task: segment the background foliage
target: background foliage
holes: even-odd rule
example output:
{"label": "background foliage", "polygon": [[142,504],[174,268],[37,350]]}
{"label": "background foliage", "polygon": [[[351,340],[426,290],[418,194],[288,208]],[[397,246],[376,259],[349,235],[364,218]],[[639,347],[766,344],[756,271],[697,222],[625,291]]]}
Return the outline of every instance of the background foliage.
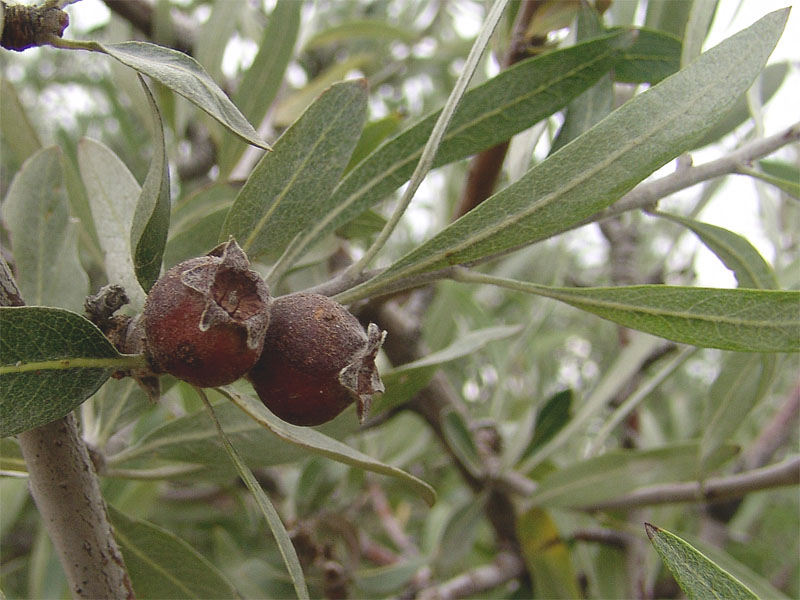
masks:
{"label": "background foliage", "polygon": [[[138,2],[107,2],[113,12],[86,25],[105,5],[85,1],[72,6],[68,38],[92,40],[85,51],[48,47],[3,56],[0,94],[2,250],[29,305],[49,308],[1,308],[2,439],[0,443],[0,587],[7,598],[68,596],[62,571],[26,487],[24,464],[13,435],[77,409],[83,436],[94,453],[114,528],[138,597],[490,597],[678,597],[703,597],[708,580],[731,596],[798,597],[798,488],[777,489],[797,479],[798,350],[798,126],[774,141],[793,121],[773,116],[772,106],[798,95],[798,64],[766,61],[782,32],[785,15],[775,13],[696,60],[711,31],[725,30],[715,2],[510,2],[411,205],[366,275],[351,270],[391,218],[463,69],[489,6],[477,1],[155,2],[142,20],[126,10]],[[84,297],[108,282],[125,285],[135,315],[161,269],[206,251],[234,234],[278,295],[313,287],[331,294],[390,331],[380,365],[387,392],[375,400],[371,421],[359,428],[353,409],[316,430],[288,426],[263,409],[246,383],[208,392],[208,406],[184,383],[163,379],[163,398],[154,405],[132,379],[108,379],[113,367],[139,367],[136,358],[122,358],[80,313]],[[756,206],[757,224],[736,232],[708,218],[722,197],[733,213],[746,201]],[[468,158],[511,138],[496,184],[486,163]],[[753,470],[775,467],[789,473],[777,483],[747,487]],[[733,488],[726,502],[706,503],[699,483]],[[689,152],[695,163],[730,164],[711,174],[689,166]],[[709,275],[709,255],[723,275]]]}

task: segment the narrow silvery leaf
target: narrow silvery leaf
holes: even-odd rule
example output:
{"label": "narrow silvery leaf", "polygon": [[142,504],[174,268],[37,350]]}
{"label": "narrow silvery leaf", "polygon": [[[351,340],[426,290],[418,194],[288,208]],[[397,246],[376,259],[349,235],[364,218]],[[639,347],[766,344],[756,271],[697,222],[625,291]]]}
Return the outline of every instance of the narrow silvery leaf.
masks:
{"label": "narrow silvery leaf", "polygon": [[[270,14],[259,45],[259,50],[250,67],[245,73],[234,97],[235,102],[249,121],[258,127],[278,93],[295,46],[298,34],[303,3],[295,0],[279,0]],[[219,166],[222,174],[229,173],[246,147],[238,140],[230,136],[224,136],[219,153]]]}
{"label": "narrow silvery leaf", "polygon": [[[520,62],[485,83],[470,90],[465,94],[446,131],[433,162],[434,168],[469,156],[506,140],[552,114],[589,87],[616,64],[621,52],[632,43],[634,35],[621,31],[601,38]],[[306,248],[354,218],[401,186],[411,176],[439,116],[438,111],[385,142],[349,172],[332,194],[329,210],[316,219],[304,238],[302,246]]]}
{"label": "narrow silvery leaf", "polygon": [[153,157],[137,203],[130,232],[133,265],[139,282],[144,290],[148,291],[159,276],[169,226],[170,210],[170,190],[169,173],[163,129],[159,109],[150,91],[140,75],[139,79],[147,97],[153,122]]}
{"label": "narrow silvery leaf", "polygon": [[458,274],[459,280],[477,283],[488,283],[559,300],[623,326],[682,343],[742,352],[800,352],[800,313],[797,309],[800,298],[800,292],[796,291],[709,288],[657,285],[622,286],[602,288],[558,288],[498,278],[475,273]]}
{"label": "narrow silvery leaf", "polygon": [[[691,481],[697,477],[698,443],[690,442],[643,450],[621,450],[611,451],[596,457],[572,463],[549,473],[539,482],[539,486],[529,499],[533,505],[559,507],[576,507],[589,506],[624,495],[637,489],[652,485],[681,481]],[[709,458],[709,466],[715,469],[736,455],[737,447],[733,445],[719,447]]]}
{"label": "narrow silvery leaf", "polygon": [[230,460],[233,464],[240,477],[253,496],[273,535],[298,596],[301,600],[310,598],[298,556],[291,539],[281,519],[272,503],[251,471],[242,459],[237,451],[231,443],[216,416],[213,408],[204,395],[202,396],[208,412],[214,422],[216,429]]}
{"label": "narrow silvery leaf", "polygon": [[681,224],[693,231],[703,242],[735,275],[739,286],[743,288],[766,289],[778,289],[778,281],[775,272],[758,251],[747,239],[735,233],[723,228],[681,217],[658,213],[661,216]]}
{"label": "narrow silvery leaf", "polygon": [[703,421],[704,425],[699,453],[701,474],[708,471],[706,463],[708,456],[730,439],[745,421],[748,414],[765,396],[776,374],[776,356],[768,354],[735,353],[725,357],[719,374],[709,389]]}
{"label": "narrow silvery leaf", "polygon": [[454,265],[480,261],[559,234],[612,204],[643,179],[670,160],[690,149],[751,84],[763,67],[781,34],[788,16],[787,9],[772,13],[710,50],[684,69],[634,98],[575,140],[531,169],[523,178],[497,193],[424,244],[408,254],[375,278],[353,291],[352,297],[377,293],[384,285],[402,278],[438,270]]}
{"label": "narrow silvery leaf", "polygon": [[109,515],[114,527],[114,535],[125,558],[125,562],[138,598],[239,598],[236,589],[223,573],[189,544],[171,532],[147,521],[131,518],[109,505]]}
{"label": "narrow silvery leaf", "polygon": [[85,137],[78,144],[78,160],[81,176],[88,196],[92,214],[96,225],[100,246],[104,253],[106,272],[109,282],[121,285],[125,288],[134,310],[141,310],[144,304],[145,294],[138,282],[133,264],[130,236],[138,199],[141,193],[141,187],[126,166],[111,149],[99,142]]}
{"label": "narrow silvery leaf", "polygon": [[365,80],[351,80],[336,84],[321,95],[293,125],[276,142],[273,151],[265,155],[250,175],[231,208],[220,236],[221,241],[233,235],[250,257],[263,254],[276,259],[293,238],[330,208],[329,197],[340,177],[359,138],[366,114],[367,93]]}
{"label": "narrow silvery leaf", "polygon": [[709,598],[725,598],[731,600],[757,600],[755,594],[742,583],[703,554],[679,537],[661,528],[645,523],[647,534],[659,554],[681,588],[690,600]]}
{"label": "narrow silvery leaf", "polygon": [[196,60],[186,54],[164,47],[144,42],[124,42],[113,44],[96,44],[99,49],[126,65],[141,73],[149,76],[185,98],[206,112],[234,133],[249,143],[262,148],[269,149],[269,145],[258,137],[257,133],[253,127]]}
{"label": "narrow silvery leaf", "polygon": [[366,455],[359,451],[323,434],[314,428],[297,426],[285,422],[275,416],[258,400],[247,395],[239,394],[230,388],[225,388],[225,395],[255,421],[285,441],[309,451],[358,468],[392,477],[412,489],[430,505],[435,504],[436,494],[432,487],[418,478],[392,466],[383,463]]}
{"label": "narrow silvery leaf", "polygon": [[61,154],[57,148],[52,147],[37,152],[26,161],[12,182],[3,206],[3,218],[8,228],[17,271],[17,281],[26,302],[32,305],[53,306],[81,311],[88,289],[88,278],[79,261],[77,250],[77,224],[70,221]]}

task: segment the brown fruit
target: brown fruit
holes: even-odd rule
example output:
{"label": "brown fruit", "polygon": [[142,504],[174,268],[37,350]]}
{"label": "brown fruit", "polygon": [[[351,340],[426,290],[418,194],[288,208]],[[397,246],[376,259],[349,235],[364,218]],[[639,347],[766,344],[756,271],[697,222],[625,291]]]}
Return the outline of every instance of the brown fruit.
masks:
{"label": "brown fruit", "polygon": [[267,286],[259,275],[250,269],[247,257],[236,241],[232,240],[217,247],[206,256],[190,259],[171,268],[155,283],[146,300],[143,316],[147,350],[154,371],[167,373],[200,387],[212,387],[231,383],[245,374],[258,360],[270,318],[271,299]]}
{"label": "brown fruit", "polygon": [[296,293],[276,299],[272,307],[271,318],[261,358],[247,376],[263,403],[280,418],[296,425],[318,425],[331,420],[356,400],[359,419],[362,423],[368,412],[373,392],[382,392],[384,388],[374,362],[385,335],[373,322],[365,332],[358,320],[343,306],[327,297],[318,294]]}

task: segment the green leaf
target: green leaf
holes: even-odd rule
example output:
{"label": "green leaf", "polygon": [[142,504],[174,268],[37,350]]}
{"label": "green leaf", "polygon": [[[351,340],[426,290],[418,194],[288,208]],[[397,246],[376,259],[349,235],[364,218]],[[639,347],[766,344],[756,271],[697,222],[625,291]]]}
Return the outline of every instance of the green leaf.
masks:
{"label": "green leaf", "polygon": [[[127,447],[117,454],[108,457],[107,463],[115,469],[131,472],[142,469],[152,469],[154,464],[161,461],[187,468],[176,468],[171,471],[177,477],[201,478],[207,481],[230,481],[231,472],[223,445],[214,426],[203,410],[164,423],[146,434],[133,445]],[[231,403],[226,402],[215,406],[214,410],[227,435],[247,464],[253,468],[266,467],[296,462],[308,454],[304,451],[279,439]]]}
{"label": "green leaf", "polygon": [[220,236],[221,241],[233,235],[250,256],[265,254],[276,259],[293,238],[332,206],[329,197],[348,161],[362,127],[366,113],[367,92],[365,80],[350,80],[335,85],[321,95],[275,144],[274,151],[265,155],[253,171],[234,202]]}
{"label": "green leaf", "polygon": [[[590,128],[610,113],[613,107],[614,95],[612,79],[610,74],[605,74],[600,80],[573,100],[567,107],[563,124],[551,147],[551,154]],[[601,20],[595,9],[587,3],[583,3],[579,9],[576,28],[578,40],[583,41],[594,38],[604,33]]]}
{"label": "green leaf", "polygon": [[715,13],[717,8],[717,0],[708,0],[706,1],[694,1],[691,6],[687,20],[683,38],[683,47],[681,57],[681,64],[686,65],[700,55],[703,44],[707,36]]}
{"label": "green leaf", "polygon": [[569,548],[561,538],[557,525],[547,511],[534,506],[528,509],[518,516],[516,527],[527,569],[532,579],[537,598],[558,598],[571,599],[583,597],[571,560]]}
{"label": "green leaf", "polygon": [[[465,94],[440,145],[433,164],[434,168],[469,156],[506,140],[560,109],[595,82],[614,65],[619,53],[632,39],[629,35],[618,33],[520,62]],[[357,216],[404,184],[412,174],[439,115],[439,110],[383,144],[348,173],[336,189],[330,201],[333,210],[318,217],[305,236],[302,247],[306,249],[315,242]]]}
{"label": "green leaf", "polygon": [[291,425],[274,416],[259,400],[238,393],[230,387],[225,387],[224,392],[234,403],[254,420],[283,440],[313,453],[365,470],[396,478],[407,485],[423,498],[428,505],[433,505],[437,496],[433,489],[425,482],[397,468],[382,463],[312,428]]}
{"label": "green leaf", "polygon": [[741,426],[752,409],[764,398],[776,374],[776,357],[772,355],[750,354],[741,354],[737,353],[725,357],[719,374],[710,388],[706,400],[706,409],[703,420],[704,424],[699,456],[701,464],[701,469],[705,470],[705,462],[708,456],[728,440]]}
{"label": "green leaf", "polygon": [[474,545],[478,527],[485,518],[484,510],[487,500],[487,492],[485,491],[480,494],[472,497],[452,511],[446,524],[434,560],[436,572],[450,572],[463,567],[465,559],[472,550]]}
{"label": "green leaf", "polygon": [[64,180],[62,156],[57,148],[51,147],[37,152],[26,161],[13,180],[2,208],[14,252],[19,287],[26,302],[35,305],[46,305],[81,310],[88,290],[88,278],[79,261],[77,246],[77,225],[70,222],[68,202]]}
{"label": "green leaf", "polygon": [[277,128],[286,127],[295,122],[322,93],[333,85],[347,79],[352,71],[366,71],[374,59],[374,54],[362,52],[349,55],[342,60],[334,61],[303,87],[278,99],[271,113],[271,122]]}
{"label": "green leaf", "polygon": [[645,523],[645,527],[647,534],[663,561],[675,578],[678,584],[690,600],[712,598],[724,598],[730,600],[757,600],[755,594],[743,584],[685,541],[664,529]]}
{"label": "green leaf", "polygon": [[[258,125],[262,120],[277,95],[287,67],[291,59],[298,34],[302,3],[295,0],[279,0],[270,15],[267,26],[264,30],[258,52],[252,64],[245,74],[234,96],[235,102],[249,121]],[[229,136],[224,136],[219,154],[219,167],[223,176],[229,173],[241,156],[245,147],[240,141]]]}
{"label": "green leaf", "polygon": [[0,77],[0,134],[7,144],[7,148],[13,153],[18,163],[21,164],[41,148],[41,143],[38,135],[32,124],[12,82]]}
{"label": "green leaf", "polygon": [[795,166],[785,162],[774,160],[762,160],[757,162],[761,172],[749,170],[749,174],[779,188],[787,194],[797,199],[800,199],[800,170]]}
{"label": "green leaf", "polygon": [[463,415],[455,410],[449,410],[442,416],[442,436],[447,445],[458,458],[460,463],[476,478],[480,477],[483,470],[480,457],[472,435]]}
{"label": "green leaf", "polygon": [[400,113],[395,112],[383,118],[370,122],[365,125],[347,166],[344,172],[348,172],[365,158],[371,154],[382,142],[390,136],[395,134],[402,123],[403,117]]}
{"label": "green leaf", "polygon": [[245,3],[241,0],[213,0],[210,7],[211,11],[206,20],[202,25],[196,40],[192,54],[213,81],[221,81],[223,76],[222,67],[223,55],[230,40],[236,31]]}
{"label": "green leaf", "polygon": [[800,352],[800,314],[797,309],[800,301],[800,291],[704,288],[661,285],[645,285],[602,288],[559,288],[509,280],[473,273],[457,274],[457,280],[495,284],[561,301],[621,325],[678,342],[699,346],[746,352]]}
{"label": "green leaf", "polygon": [[758,251],[747,239],[726,229],[682,217],[661,213],[656,213],[660,216],[680,224],[690,229],[704,242],[735,275],[740,288],[767,289],[778,289],[779,285],[775,272]]}
{"label": "green leaf", "polygon": [[244,463],[236,450],[232,445],[216,417],[213,409],[204,392],[199,391],[203,398],[206,408],[214,423],[216,429],[230,460],[234,465],[240,477],[253,496],[274,537],[291,579],[298,597],[302,599],[308,599],[309,595],[302,569],[296,552],[289,535],[276,510],[251,471]]}
{"label": "green leaf", "polygon": [[122,358],[100,330],[84,317],[63,309],[24,306],[20,307],[0,307],[0,430],[0,437],[16,434],[50,422],[64,416],[93,394],[110,375],[116,366],[122,366]]}
{"label": "green leaf", "polygon": [[774,600],[790,600],[787,595],[773,586],[767,579],[756,573],[749,567],[738,561],[725,551],[693,535],[681,532],[680,537],[693,546],[711,560],[744,584],[753,591],[758,598]]}
{"label": "green leaf", "polygon": [[[743,92],[734,104],[704,136],[691,149],[699,148],[718,141],[752,118],[746,96]],[[788,63],[775,63],[767,66],[762,72],[759,78],[760,102],[762,106],[766,104],[780,87],[789,71]]]}
{"label": "green leaf", "polygon": [[109,516],[114,529],[114,535],[120,546],[137,598],[146,599],[177,598],[184,599],[225,599],[241,597],[231,582],[212,563],[184,541],[171,532],[147,521],[131,518],[108,504]]}
{"label": "green leaf", "polygon": [[86,189],[101,248],[104,252],[106,273],[109,282],[121,285],[125,288],[133,309],[139,311],[143,308],[145,295],[136,277],[133,262],[130,235],[137,203],[141,190],[136,180],[125,165],[111,149],[99,142],[84,137],[78,144],[78,162],[82,179]]}
{"label": "green leaf", "polygon": [[645,25],[654,29],[665,31],[681,39],[683,38],[684,33],[689,14],[692,4],[692,0],[650,0],[647,5],[647,11],[645,19]]}
{"label": "green leaf", "polygon": [[140,285],[147,292],[159,277],[169,226],[170,208],[171,210],[169,173],[163,129],[160,113],[157,105],[149,89],[140,75],[139,80],[145,92],[151,112],[154,138],[153,157],[136,206],[130,233],[133,265]]}
{"label": "green leaf", "polygon": [[493,196],[443,230],[433,238],[409,253],[376,277],[351,291],[347,300],[374,294],[401,279],[435,271],[454,265],[484,260],[553,236],[566,230],[612,204],[659,167],[688,149],[709,129],[717,116],[727,110],[749,86],[762,68],[782,32],[788,13],[783,9],[768,15],[750,27],[705,53],[691,65],[634,98],[568,145],[531,169],[519,180]]}
{"label": "green leaf", "polygon": [[253,127],[196,60],[185,54],[168,48],[145,42],[136,42],[132,41],[113,44],[96,44],[99,49],[117,60],[141,73],[149,76],[185,98],[203,110],[235,134],[249,143],[261,148],[269,149],[269,145],[258,137],[257,133]]}
{"label": "green leaf", "polygon": [[222,183],[215,183],[198,190],[174,207],[170,220],[170,236],[164,253],[164,267],[168,268],[186,259],[202,255],[213,249],[218,243],[219,234],[228,212],[240,187]]}
{"label": "green leaf", "polygon": [[[577,508],[589,506],[621,496],[640,488],[656,484],[693,480],[697,475],[699,443],[690,442],[645,450],[624,450],[612,451],[600,456],[572,463],[547,475],[529,499],[533,505],[566,508]],[[719,447],[709,458],[708,468],[716,468],[737,454],[737,447],[730,445]]]}
{"label": "green leaf", "polygon": [[382,567],[356,570],[354,580],[354,584],[361,595],[356,597],[369,598],[388,597],[392,595],[397,595],[402,589],[416,575],[418,571],[429,563],[430,558],[422,555],[410,558],[404,558],[393,564]]}
{"label": "green leaf", "polygon": [[[680,60],[682,48],[681,40],[673,35],[662,31],[642,27],[636,29],[637,36],[632,46],[624,50],[620,59],[614,67],[614,78],[616,82],[633,83],[649,83],[653,85],[680,70]],[[609,31],[616,31],[623,28],[613,28]]]}
{"label": "green leaf", "polygon": [[535,428],[531,439],[519,460],[524,460],[530,456],[539,448],[545,444],[569,422],[573,396],[573,391],[568,389],[557,393],[548,400],[537,415]]}

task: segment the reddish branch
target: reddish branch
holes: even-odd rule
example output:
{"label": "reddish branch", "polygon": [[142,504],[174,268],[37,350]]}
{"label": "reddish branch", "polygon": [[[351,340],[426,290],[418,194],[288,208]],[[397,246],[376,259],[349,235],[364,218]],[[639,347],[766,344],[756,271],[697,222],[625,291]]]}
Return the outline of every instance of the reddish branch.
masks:
{"label": "reddish branch", "polygon": [[[464,191],[454,214],[454,218],[459,218],[477,206],[492,194],[496,186],[509,146],[509,142],[505,141],[476,155],[471,162]],[[527,51],[531,41],[526,39],[525,32],[536,11],[545,3],[539,0],[525,0],[520,6],[512,30],[510,43],[502,62],[502,66],[506,68],[527,57]]]}

